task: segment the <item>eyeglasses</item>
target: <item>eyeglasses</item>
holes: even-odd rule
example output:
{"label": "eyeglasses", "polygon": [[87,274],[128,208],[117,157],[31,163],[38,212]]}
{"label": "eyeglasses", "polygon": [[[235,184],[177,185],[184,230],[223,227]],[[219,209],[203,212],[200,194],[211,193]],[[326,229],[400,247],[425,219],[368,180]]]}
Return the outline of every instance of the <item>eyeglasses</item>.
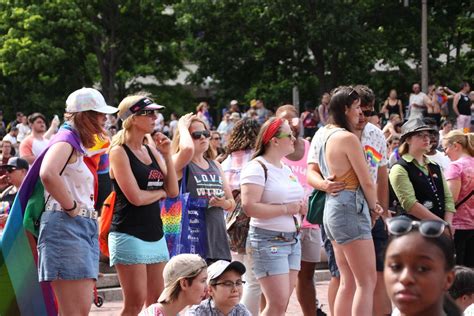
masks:
{"label": "eyeglasses", "polygon": [[141,110],[137,112],[136,111],[135,115],[140,116],[151,116],[155,114],[155,110]]}
{"label": "eyeglasses", "polygon": [[291,133],[285,133],[281,132],[279,133],[274,137],[277,137],[278,139],[287,138],[285,137],[291,138],[295,136]]}
{"label": "eyeglasses", "polygon": [[16,167],[8,166],[4,168],[6,169],[5,170],[9,173],[13,173],[12,172],[18,169]]}
{"label": "eyeglasses", "polygon": [[407,217],[395,217],[387,220],[387,224],[388,232],[392,235],[398,236],[406,234],[415,228],[417,228],[421,235],[425,237],[431,238],[435,238],[441,236],[446,228],[450,229],[448,223],[440,220],[429,220],[413,221]]}
{"label": "eyeglasses", "polygon": [[217,283],[213,284],[216,285],[214,286],[221,285],[229,289],[233,289],[235,287],[240,288],[247,282],[240,280],[235,281],[237,282],[227,281]]}
{"label": "eyeglasses", "polygon": [[203,131],[196,131],[191,133],[192,138],[196,140],[200,139],[202,135],[203,136],[206,138],[209,138],[210,136],[210,131],[206,130],[201,130]]}

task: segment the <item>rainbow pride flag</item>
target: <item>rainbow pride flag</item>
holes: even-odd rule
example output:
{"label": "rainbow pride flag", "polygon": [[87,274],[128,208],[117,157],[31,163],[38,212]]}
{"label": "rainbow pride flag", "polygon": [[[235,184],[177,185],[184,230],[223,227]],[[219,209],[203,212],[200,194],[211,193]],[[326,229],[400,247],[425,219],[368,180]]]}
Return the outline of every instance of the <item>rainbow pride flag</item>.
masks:
{"label": "rainbow pride flag", "polygon": [[366,154],[366,158],[369,164],[373,167],[378,165],[382,158],[382,154],[380,153],[374,148],[368,145],[367,144],[364,148],[365,154]]}
{"label": "rainbow pride flag", "polygon": [[35,236],[41,209],[37,210],[28,209],[29,200],[42,200],[44,206],[44,189],[40,180],[39,173],[42,162],[46,152],[52,145],[58,142],[69,142],[79,153],[84,153],[79,137],[68,125],[64,125],[50,142],[48,146],[33,163],[18,192],[10,211],[3,234],[0,239],[0,315],[57,315],[58,313],[53,291],[49,283],[43,282],[38,282],[38,271],[37,267],[38,259]]}

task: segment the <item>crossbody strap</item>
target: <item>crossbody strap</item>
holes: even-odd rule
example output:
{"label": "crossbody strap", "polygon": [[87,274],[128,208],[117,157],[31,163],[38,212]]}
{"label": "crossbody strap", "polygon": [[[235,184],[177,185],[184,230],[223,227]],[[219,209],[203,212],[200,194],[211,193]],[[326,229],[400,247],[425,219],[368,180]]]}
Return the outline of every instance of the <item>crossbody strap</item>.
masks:
{"label": "crossbody strap", "polygon": [[474,190],[472,190],[469,194],[460,201],[454,205],[456,209],[471,198],[474,193]]}
{"label": "crossbody strap", "polygon": [[[60,172],[60,176],[62,175],[67,165],[73,154],[75,150],[73,146],[72,149],[71,153],[68,158],[65,164]],[[48,202],[50,198],[51,194],[49,194],[44,204],[43,210],[46,206],[46,205]]]}

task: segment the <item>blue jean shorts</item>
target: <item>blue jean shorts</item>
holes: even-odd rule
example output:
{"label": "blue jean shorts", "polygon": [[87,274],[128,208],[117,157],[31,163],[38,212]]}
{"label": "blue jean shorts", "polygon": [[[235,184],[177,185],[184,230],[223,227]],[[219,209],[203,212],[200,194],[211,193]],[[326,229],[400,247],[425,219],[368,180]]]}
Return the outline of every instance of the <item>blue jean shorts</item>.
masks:
{"label": "blue jean shorts", "polygon": [[249,230],[247,245],[247,253],[252,257],[253,263],[253,270],[257,279],[269,276],[284,274],[288,274],[290,270],[300,271],[301,251],[301,244],[297,233],[287,233],[268,230],[251,226]]}
{"label": "blue jean shorts", "polygon": [[169,259],[169,254],[165,238],[163,237],[157,241],[144,241],[129,234],[117,232],[109,232],[108,241],[110,256],[110,266],[117,264],[123,264],[127,265],[136,264],[153,264],[163,262],[167,262]]}
{"label": "blue jean shorts", "polygon": [[326,195],[326,200],[323,219],[325,233],[330,240],[342,245],[357,240],[368,240],[372,239],[371,230],[371,221],[367,203],[360,187],[357,191],[344,190],[339,192],[336,196],[330,195]]}
{"label": "blue jean shorts", "polygon": [[38,259],[39,281],[94,279],[98,278],[99,260],[98,227],[97,220],[77,216],[73,218],[61,211],[46,211],[41,215],[39,236],[37,245],[38,253]]}

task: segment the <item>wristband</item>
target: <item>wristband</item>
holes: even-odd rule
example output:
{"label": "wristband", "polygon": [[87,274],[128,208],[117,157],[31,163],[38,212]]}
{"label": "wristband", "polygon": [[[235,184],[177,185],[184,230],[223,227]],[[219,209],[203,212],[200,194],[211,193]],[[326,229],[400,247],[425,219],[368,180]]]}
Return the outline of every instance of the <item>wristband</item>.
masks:
{"label": "wristband", "polygon": [[67,209],[63,208],[63,211],[68,212],[70,212],[76,209],[77,205],[77,203],[74,199],[73,201],[73,207],[69,209]]}

